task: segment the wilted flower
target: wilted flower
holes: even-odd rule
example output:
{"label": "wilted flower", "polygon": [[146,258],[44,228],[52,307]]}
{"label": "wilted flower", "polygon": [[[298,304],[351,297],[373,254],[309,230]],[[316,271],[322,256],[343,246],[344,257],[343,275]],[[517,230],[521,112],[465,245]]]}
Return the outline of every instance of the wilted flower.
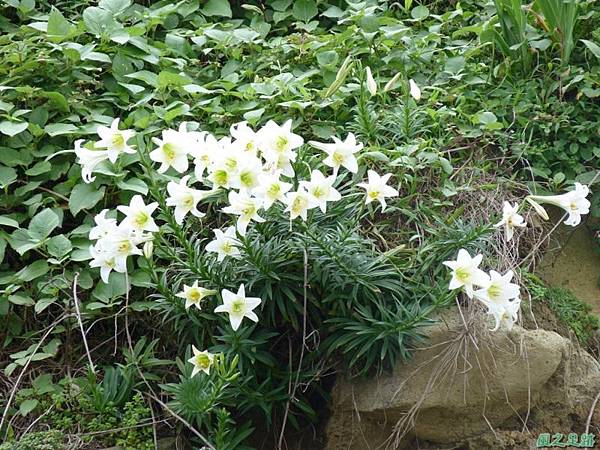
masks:
{"label": "wilted flower", "polygon": [[514,234],[514,227],[527,227],[523,217],[518,212],[518,205],[516,202],[513,207],[508,201],[505,201],[503,207],[503,215],[502,220],[495,224],[494,227],[498,227],[505,226],[505,236],[507,241],[511,240]]}
{"label": "wilted flower", "polygon": [[363,144],[356,142],[356,139],[353,133],[348,133],[347,138],[343,141],[334,136],[332,138],[335,143],[322,143],[314,141],[310,141],[309,144],[314,147],[327,153],[327,158],[322,162],[326,165],[334,169],[334,175],[336,175],[341,165],[354,174],[358,172],[358,165],[357,160],[354,154],[361,150],[363,148]]}
{"label": "wilted flower", "polygon": [[158,206],[157,202],[150,203],[150,204],[146,206],[140,194],[132,197],[129,206],[120,205],[116,208],[127,216],[122,222],[139,232],[146,231],[151,232],[155,232],[159,230],[152,217],[152,215]]}
{"label": "wilted flower", "polygon": [[225,312],[229,314],[229,320],[234,331],[238,329],[245,316],[254,322],[258,322],[258,317],[253,311],[261,302],[261,298],[246,297],[244,284],[241,284],[236,294],[226,289],[222,290],[223,305],[217,306],[214,311],[217,312]]}
{"label": "wilted flower", "polygon": [[215,239],[207,244],[205,248],[206,252],[213,252],[218,254],[217,261],[220,262],[224,260],[228,256],[238,258],[240,254],[240,250],[236,246],[239,242],[236,237],[235,227],[231,226],[226,229],[224,233],[221,229],[214,229]]}
{"label": "wilted flower", "polygon": [[187,182],[191,176],[187,175],[182,178],[179,183],[171,182],[167,183],[167,189],[169,196],[166,200],[166,204],[169,206],[175,206],[174,216],[177,223],[182,224],[185,216],[190,212],[195,216],[200,218],[205,215],[197,209],[197,203],[211,194],[215,191],[203,191],[191,188],[187,186]]}
{"label": "wilted flower", "polygon": [[382,206],[382,212],[384,211],[387,205],[385,198],[390,197],[398,196],[399,192],[395,189],[387,185],[387,182],[392,174],[386,174],[381,176],[372,170],[368,170],[368,183],[358,183],[357,186],[364,188],[366,191],[366,198],[365,203],[368,204],[375,200],[378,200]]}
{"label": "wilted flower", "polygon": [[376,95],[377,91],[377,84],[374,78],[373,77],[371,70],[369,66],[367,66],[366,69],[366,82],[367,88],[372,97],[373,96]]}
{"label": "wilted flower", "polygon": [[175,295],[186,300],[185,305],[186,310],[193,305],[198,309],[201,309],[200,303],[202,299],[208,296],[213,295],[217,293],[217,291],[204,288],[198,286],[198,279],[190,286],[186,285],[183,286],[183,290]]}
{"label": "wilted flower", "polygon": [[112,121],[110,128],[102,125],[98,126],[97,133],[101,139],[95,144],[96,147],[105,148],[109,159],[111,163],[115,163],[118,157],[122,153],[127,153],[132,154],[136,152],[131,146],[127,145],[127,141],[135,135],[135,131],[127,129],[125,130],[118,130],[119,118],[117,118]]}
{"label": "wilted flower", "polygon": [[464,287],[465,291],[469,298],[473,298],[474,291],[473,286],[485,286],[489,281],[489,276],[478,267],[482,260],[483,255],[479,254],[472,258],[466,250],[460,248],[456,261],[446,261],[442,263],[452,270],[452,278],[449,285],[449,289],[452,290]]}
{"label": "wilted flower", "polygon": [[564,194],[551,196],[541,196],[531,195],[527,198],[540,203],[548,203],[559,207],[569,214],[564,224],[572,226],[577,226],[581,221],[581,216],[589,213],[591,204],[587,197],[589,193],[589,188],[586,186],[576,182],[575,185],[575,189]]}
{"label": "wilted flower", "polygon": [[198,373],[202,371],[208,375],[210,373],[210,369],[214,362],[214,355],[208,352],[207,350],[203,351],[199,351],[196,347],[192,345],[193,356],[187,361],[194,365],[192,372],[192,378]]}

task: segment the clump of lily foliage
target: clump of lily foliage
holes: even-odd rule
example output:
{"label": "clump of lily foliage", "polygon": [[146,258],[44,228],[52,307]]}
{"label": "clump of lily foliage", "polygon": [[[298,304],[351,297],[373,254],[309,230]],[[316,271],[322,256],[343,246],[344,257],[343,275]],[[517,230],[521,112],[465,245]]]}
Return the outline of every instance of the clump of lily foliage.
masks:
{"label": "clump of lily foliage", "polygon": [[[449,286],[449,290],[462,289],[469,298],[474,298],[482,302],[487,308],[487,312],[493,316],[495,320],[494,332],[504,325],[510,330],[517,320],[521,302],[519,285],[512,282],[514,274],[510,269],[503,275],[493,270],[487,273],[479,268],[483,258],[483,254],[477,254],[474,258],[464,249],[459,249],[456,261],[446,261],[442,263],[452,270],[452,276]],[[589,188],[579,183],[575,183],[574,189],[561,195],[550,195],[546,196],[528,195],[525,199],[545,221],[550,218],[540,203],[547,203],[558,207],[564,210],[564,224],[575,227],[580,224],[582,215],[588,214],[591,204],[587,197],[589,193]],[[512,240],[516,228],[523,228],[527,225],[523,216],[519,213],[520,207],[519,203],[512,204],[506,201],[503,206],[502,218],[494,227],[504,227],[506,241]]]}
{"label": "clump of lily foliage", "polygon": [[[230,258],[239,258],[242,246],[241,240],[246,236],[251,225],[265,222],[264,213],[278,204],[288,214],[290,231],[295,220],[307,221],[309,211],[317,209],[325,214],[330,203],[339,201],[343,196],[335,187],[344,176],[339,173],[344,170],[354,174],[358,172],[357,154],[363,147],[350,132],[343,140],[334,137],[332,143],[309,141],[310,145],[324,153],[322,164],[328,172],[312,168],[309,179],[297,180],[293,165],[298,156],[297,149],[304,144],[304,139],[292,131],[292,120],[280,125],[270,120],[256,132],[245,122],[232,125],[229,136],[218,139],[208,132],[189,130],[184,122],[177,130],[169,129],[162,131],[162,136],[152,138],[155,148],[148,155],[160,175],[169,171],[179,175],[167,184],[164,205],[171,210],[176,225],[182,225],[189,215],[201,218],[206,215],[200,209],[204,200],[226,190],[229,205],[220,210],[230,216],[235,225],[213,229],[214,239],[204,246],[204,251],[215,254],[218,263]],[[120,222],[106,209],[95,216],[95,226],[89,231],[89,239],[97,241],[90,249],[91,259],[90,266],[99,268],[102,280],[108,283],[111,272],[127,273],[127,258],[133,256],[143,256],[148,260],[152,259],[154,234],[161,229],[154,220],[160,202],[148,202],[140,195],[134,195],[129,205],[120,205],[115,209],[124,215]],[[101,140],[83,145],[83,139],[74,144],[84,180],[89,183],[95,179],[93,172],[106,160],[115,163],[120,155],[137,152],[131,143],[135,135],[134,130],[120,130],[118,117],[110,127],[100,126],[97,131]],[[238,330],[244,319],[259,322],[258,308],[264,300],[247,295],[245,284],[240,284],[236,293],[224,288],[220,291],[221,302],[213,312],[227,314],[233,331]],[[365,206],[377,200],[384,211],[387,198],[399,196],[398,190],[388,184],[392,174],[381,175],[369,169],[367,180],[356,185],[363,193]],[[175,295],[184,300],[186,309],[192,306],[200,310],[207,297],[213,297],[219,292],[212,286],[202,286],[195,280]],[[193,376],[200,371],[208,373],[216,356],[193,346],[193,357],[188,360],[194,365]]]}

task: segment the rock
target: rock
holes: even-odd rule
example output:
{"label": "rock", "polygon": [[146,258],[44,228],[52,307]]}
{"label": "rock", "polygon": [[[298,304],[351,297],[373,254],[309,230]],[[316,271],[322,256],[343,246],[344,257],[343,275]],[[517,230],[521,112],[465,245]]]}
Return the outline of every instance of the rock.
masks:
{"label": "rock", "polygon": [[400,448],[399,441],[389,440],[394,431],[408,430],[416,439],[441,443],[455,443],[486,432],[515,417],[518,411],[524,418],[532,406],[541,402],[564,405],[571,410],[589,408],[591,401],[600,388],[600,364],[583,350],[576,351],[570,341],[554,332],[543,330],[526,330],[516,325],[511,332],[504,331],[488,332],[485,324],[474,316],[470,317],[468,326],[472,333],[465,333],[462,320],[456,311],[445,311],[443,321],[427,329],[427,346],[415,352],[413,359],[396,367],[392,374],[385,374],[370,380],[355,380],[339,379],[334,389],[332,415],[327,427],[327,450],[363,450],[394,442],[388,448]]}

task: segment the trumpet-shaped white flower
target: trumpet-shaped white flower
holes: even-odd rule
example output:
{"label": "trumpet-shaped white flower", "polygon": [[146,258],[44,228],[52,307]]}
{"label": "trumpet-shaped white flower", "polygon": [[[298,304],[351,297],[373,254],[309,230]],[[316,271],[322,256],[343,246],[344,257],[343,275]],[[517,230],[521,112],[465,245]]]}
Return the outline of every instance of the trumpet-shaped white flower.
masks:
{"label": "trumpet-shaped white flower", "polygon": [[518,314],[520,309],[521,299],[516,297],[515,299],[496,304],[485,304],[489,307],[487,312],[493,316],[495,320],[495,327],[490,331],[497,331],[501,326],[505,326],[509,330],[511,330],[518,319]]}
{"label": "trumpet-shaped white flower", "polygon": [[220,305],[213,311],[218,312],[225,312],[229,314],[229,320],[234,331],[238,329],[243,319],[246,317],[255,322],[258,322],[258,317],[253,311],[261,302],[261,298],[246,297],[244,284],[241,284],[236,294],[226,289],[222,290],[223,305]]}
{"label": "trumpet-shaped white flower", "polygon": [[511,299],[517,298],[520,294],[520,289],[518,285],[511,282],[514,274],[509,270],[504,276],[494,270],[490,270],[489,277],[481,287],[481,289],[479,289],[474,292],[474,297],[486,304],[501,304]]}
{"label": "trumpet-shaped white flower", "polygon": [[89,251],[93,259],[89,264],[92,268],[96,267],[100,268],[101,278],[105,284],[109,282],[109,276],[111,271],[116,269],[116,261],[113,255],[102,250],[100,245],[90,246]]}
{"label": "trumpet-shaped white flower", "polygon": [[294,192],[289,192],[286,194],[284,202],[287,206],[285,211],[290,213],[290,220],[293,220],[297,217],[301,217],[305,222],[307,219],[307,211],[317,206],[312,198],[305,189],[301,188]]}
{"label": "trumpet-shaped white flower", "polygon": [[115,163],[118,157],[122,153],[127,153],[132,154],[136,152],[135,149],[128,145],[127,141],[135,135],[135,131],[129,129],[123,130],[118,130],[119,118],[117,118],[112,121],[110,128],[102,125],[97,128],[97,133],[101,139],[96,144],[97,147],[104,148],[106,149],[108,157],[111,163]]}
{"label": "trumpet-shaped white flower", "polygon": [[367,88],[372,97],[373,96],[376,95],[377,91],[377,84],[374,78],[373,77],[371,70],[369,66],[367,66],[366,69],[366,82]]}
{"label": "trumpet-shaped white flower", "polygon": [[344,167],[352,173],[357,173],[358,169],[358,164],[355,154],[363,148],[363,143],[356,143],[356,139],[353,133],[348,133],[347,138],[343,141],[334,136],[332,138],[335,143],[323,143],[314,141],[310,141],[309,144],[314,147],[327,153],[327,156],[323,162],[327,166],[332,167],[334,171],[334,175],[336,175],[340,167]]}
{"label": "trumpet-shaped white flower", "polygon": [[334,174],[326,178],[320,170],[313,170],[311,174],[311,181],[301,181],[300,186],[305,189],[308,194],[312,199],[312,203],[319,207],[324,214],[326,211],[328,201],[337,201],[341,199],[341,194],[332,186],[336,178]]}
{"label": "trumpet-shaped white flower", "polygon": [[375,200],[378,200],[382,206],[382,213],[387,206],[385,198],[398,196],[399,192],[395,189],[387,185],[387,183],[392,174],[386,174],[381,176],[372,170],[368,170],[368,183],[358,183],[357,186],[364,188],[366,191],[366,196],[365,203],[368,204]]}
{"label": "trumpet-shaped white flower", "polygon": [[217,291],[208,289],[198,286],[198,279],[191,286],[185,285],[183,287],[183,291],[176,294],[177,297],[182,298],[186,300],[185,305],[186,310],[193,305],[198,309],[201,309],[200,303],[204,298],[208,296],[215,295]]}
{"label": "trumpet-shaped white flower", "polygon": [[208,375],[210,373],[210,369],[214,363],[215,356],[207,351],[199,351],[196,347],[192,345],[193,356],[188,360],[194,367],[192,371],[191,378],[201,371]]}
{"label": "trumpet-shaped white flower", "polygon": [[204,191],[191,188],[187,186],[187,182],[191,176],[187,175],[187,176],[182,177],[179,183],[171,182],[167,183],[167,189],[169,196],[166,200],[166,205],[175,207],[174,215],[177,223],[182,224],[185,216],[189,213],[199,218],[204,217],[204,214],[197,209],[197,204],[202,200],[213,193],[215,191]]}
{"label": "trumpet-shaped white flower", "polygon": [[282,170],[284,175],[290,177],[294,175],[293,169],[290,163],[295,161],[297,156],[295,149],[303,145],[304,141],[302,137],[291,132],[292,120],[290,119],[280,126],[271,120],[257,132],[257,138],[262,155],[265,160],[275,166],[275,168]]}
{"label": "trumpet-shaped white flower", "polygon": [[473,286],[485,286],[489,281],[489,276],[478,267],[482,260],[483,255],[479,254],[472,258],[466,250],[460,248],[456,261],[446,261],[442,263],[452,270],[452,278],[449,285],[449,289],[452,290],[460,288],[464,289],[469,298],[473,298],[474,290]]}
{"label": "trumpet-shaped white flower", "polygon": [[194,146],[190,138],[186,132],[169,129],[162,131],[162,139],[154,137],[152,140],[158,147],[149,154],[151,160],[162,163],[158,170],[159,173],[164,173],[171,167],[179,173],[183,173],[187,171],[189,165],[188,154]]}
{"label": "trumpet-shaped white flower", "polygon": [[410,94],[416,101],[420,100],[421,96],[421,91],[418,85],[415,83],[413,79],[409,79],[409,90]]}
{"label": "trumpet-shaped white flower", "polygon": [[228,198],[230,206],[224,208],[223,211],[228,214],[233,214],[238,216],[237,225],[237,229],[241,236],[245,236],[248,224],[253,220],[257,222],[264,222],[265,220],[258,214],[258,210],[262,207],[262,202],[260,199],[252,197],[246,192],[240,192],[230,191]]}
{"label": "trumpet-shaped white flower", "polygon": [[81,174],[85,183],[90,183],[96,179],[92,174],[96,167],[101,163],[110,158],[107,150],[91,150],[86,148],[81,145],[84,140],[81,139],[74,142],[75,147],[74,151],[78,159],[77,163],[81,165]]}
{"label": "trumpet-shaped white flower", "polygon": [[148,231],[149,232],[155,232],[160,230],[151,216],[158,206],[157,202],[150,203],[150,204],[146,206],[140,194],[132,197],[129,206],[120,205],[116,208],[127,216],[122,223],[126,224],[138,232]]}
{"label": "trumpet-shaped white flower", "polygon": [[209,252],[217,253],[217,261],[222,262],[226,257],[230,256],[234,258],[240,258],[240,251],[237,245],[240,242],[237,240],[235,227],[231,226],[226,229],[224,233],[221,229],[214,229],[215,239],[206,245],[205,250]]}
{"label": "trumpet-shaped white flower", "polygon": [[230,183],[231,187],[235,189],[245,189],[251,191],[259,186],[262,173],[262,165],[259,158],[251,154],[244,154],[238,159],[237,170],[231,178]]}
{"label": "trumpet-shaped white flower", "polygon": [[514,234],[515,227],[521,227],[519,228],[527,227],[523,217],[518,212],[518,205],[516,202],[513,207],[508,201],[505,201],[503,207],[503,213],[502,220],[495,224],[494,227],[498,227],[505,226],[505,236],[507,241],[511,240]]}
{"label": "trumpet-shaped white flower", "polygon": [[196,179],[200,180],[203,176],[206,170],[214,161],[221,150],[221,148],[216,138],[212,135],[208,133],[201,133],[201,136],[197,136],[195,145],[190,153],[193,158],[194,168],[194,172]]}
{"label": "trumpet-shaped white flower", "polygon": [[114,232],[117,227],[117,223],[116,219],[112,218],[106,218],[106,214],[108,213],[109,209],[104,209],[98,214],[94,218],[96,225],[90,230],[89,235],[89,239],[96,240],[104,237]]}
{"label": "trumpet-shaped white flower", "polygon": [[128,256],[137,255],[143,255],[142,250],[137,247],[144,239],[131,228],[124,224],[120,224],[111,235],[107,236],[98,242],[102,251],[107,253],[107,257],[114,257],[114,270],[123,273],[126,271],[126,260]]}
{"label": "trumpet-shaped white flower", "polygon": [[258,153],[259,139],[256,132],[251,129],[246,121],[245,121],[234,124],[230,128],[230,134],[235,139],[234,144],[248,154],[255,155]]}
{"label": "trumpet-shaped white flower", "polygon": [[538,196],[532,195],[527,198],[540,203],[548,203],[560,207],[569,215],[564,222],[565,225],[576,226],[581,222],[581,216],[589,213],[591,202],[585,198],[589,195],[589,187],[579,183],[575,183],[575,189],[566,193],[561,195],[545,196]]}
{"label": "trumpet-shaped white flower", "polygon": [[284,201],[285,195],[292,187],[292,184],[281,181],[279,171],[271,174],[262,174],[259,179],[260,185],[254,190],[254,196],[262,200],[264,209],[268,210],[275,201]]}

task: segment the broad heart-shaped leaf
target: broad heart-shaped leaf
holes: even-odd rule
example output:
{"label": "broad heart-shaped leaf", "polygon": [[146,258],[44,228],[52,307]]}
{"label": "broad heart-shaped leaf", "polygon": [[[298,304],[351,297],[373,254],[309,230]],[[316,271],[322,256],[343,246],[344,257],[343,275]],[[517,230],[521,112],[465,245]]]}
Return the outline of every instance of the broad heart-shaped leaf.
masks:
{"label": "broad heart-shaped leaf", "polygon": [[299,0],[294,2],[292,13],[295,18],[300,21],[307,22],[318,14],[318,9],[315,1],[311,0]]}
{"label": "broad heart-shaped leaf", "polygon": [[4,188],[6,187],[17,179],[17,175],[16,170],[11,167],[7,167],[0,165],[0,188]]}
{"label": "broad heart-shaped leaf", "polygon": [[37,399],[27,399],[22,402],[19,407],[19,411],[22,416],[26,416],[28,414],[36,408],[39,402]]}
{"label": "broad heart-shaped leaf", "polygon": [[48,18],[47,33],[48,35],[55,36],[63,37],[68,35],[72,29],[72,25],[68,22],[58,9],[52,7],[51,11]]}
{"label": "broad heart-shaped leaf", "polygon": [[232,17],[232,11],[228,0],[209,0],[205,6],[201,10],[202,13],[207,16],[220,16],[230,18]]}
{"label": "broad heart-shaped leaf", "polygon": [[119,23],[115,21],[111,12],[97,7],[87,7],[83,13],[83,19],[87,30],[97,36],[100,36],[104,34],[109,34],[113,31],[121,27]]}
{"label": "broad heart-shaped leaf", "polygon": [[72,245],[70,241],[65,236],[61,234],[53,237],[47,242],[47,249],[49,254],[57,258],[61,258],[69,253],[72,249]]}
{"label": "broad heart-shaped leaf", "polygon": [[100,0],[97,6],[114,14],[118,14],[122,12],[131,5],[131,0]]}
{"label": "broad heart-shaped leaf", "polygon": [[29,236],[34,239],[40,241],[48,237],[51,233],[59,224],[59,218],[57,214],[50,209],[44,209],[33,218],[30,222],[28,229]]}
{"label": "broad heart-shaped leaf", "polygon": [[6,120],[0,122],[0,133],[10,136],[14,136],[22,132],[28,128],[28,122],[14,122]]}
{"label": "broad heart-shaped leaf", "polygon": [[69,200],[69,208],[73,216],[75,216],[83,209],[91,208],[97,204],[104,196],[105,187],[99,189],[90,184],[81,183],[75,186],[72,191]]}
{"label": "broad heart-shaped leaf", "polygon": [[27,266],[21,270],[16,274],[17,278],[22,281],[27,282],[31,281],[44,275],[49,271],[48,263],[44,260],[40,259]]}

